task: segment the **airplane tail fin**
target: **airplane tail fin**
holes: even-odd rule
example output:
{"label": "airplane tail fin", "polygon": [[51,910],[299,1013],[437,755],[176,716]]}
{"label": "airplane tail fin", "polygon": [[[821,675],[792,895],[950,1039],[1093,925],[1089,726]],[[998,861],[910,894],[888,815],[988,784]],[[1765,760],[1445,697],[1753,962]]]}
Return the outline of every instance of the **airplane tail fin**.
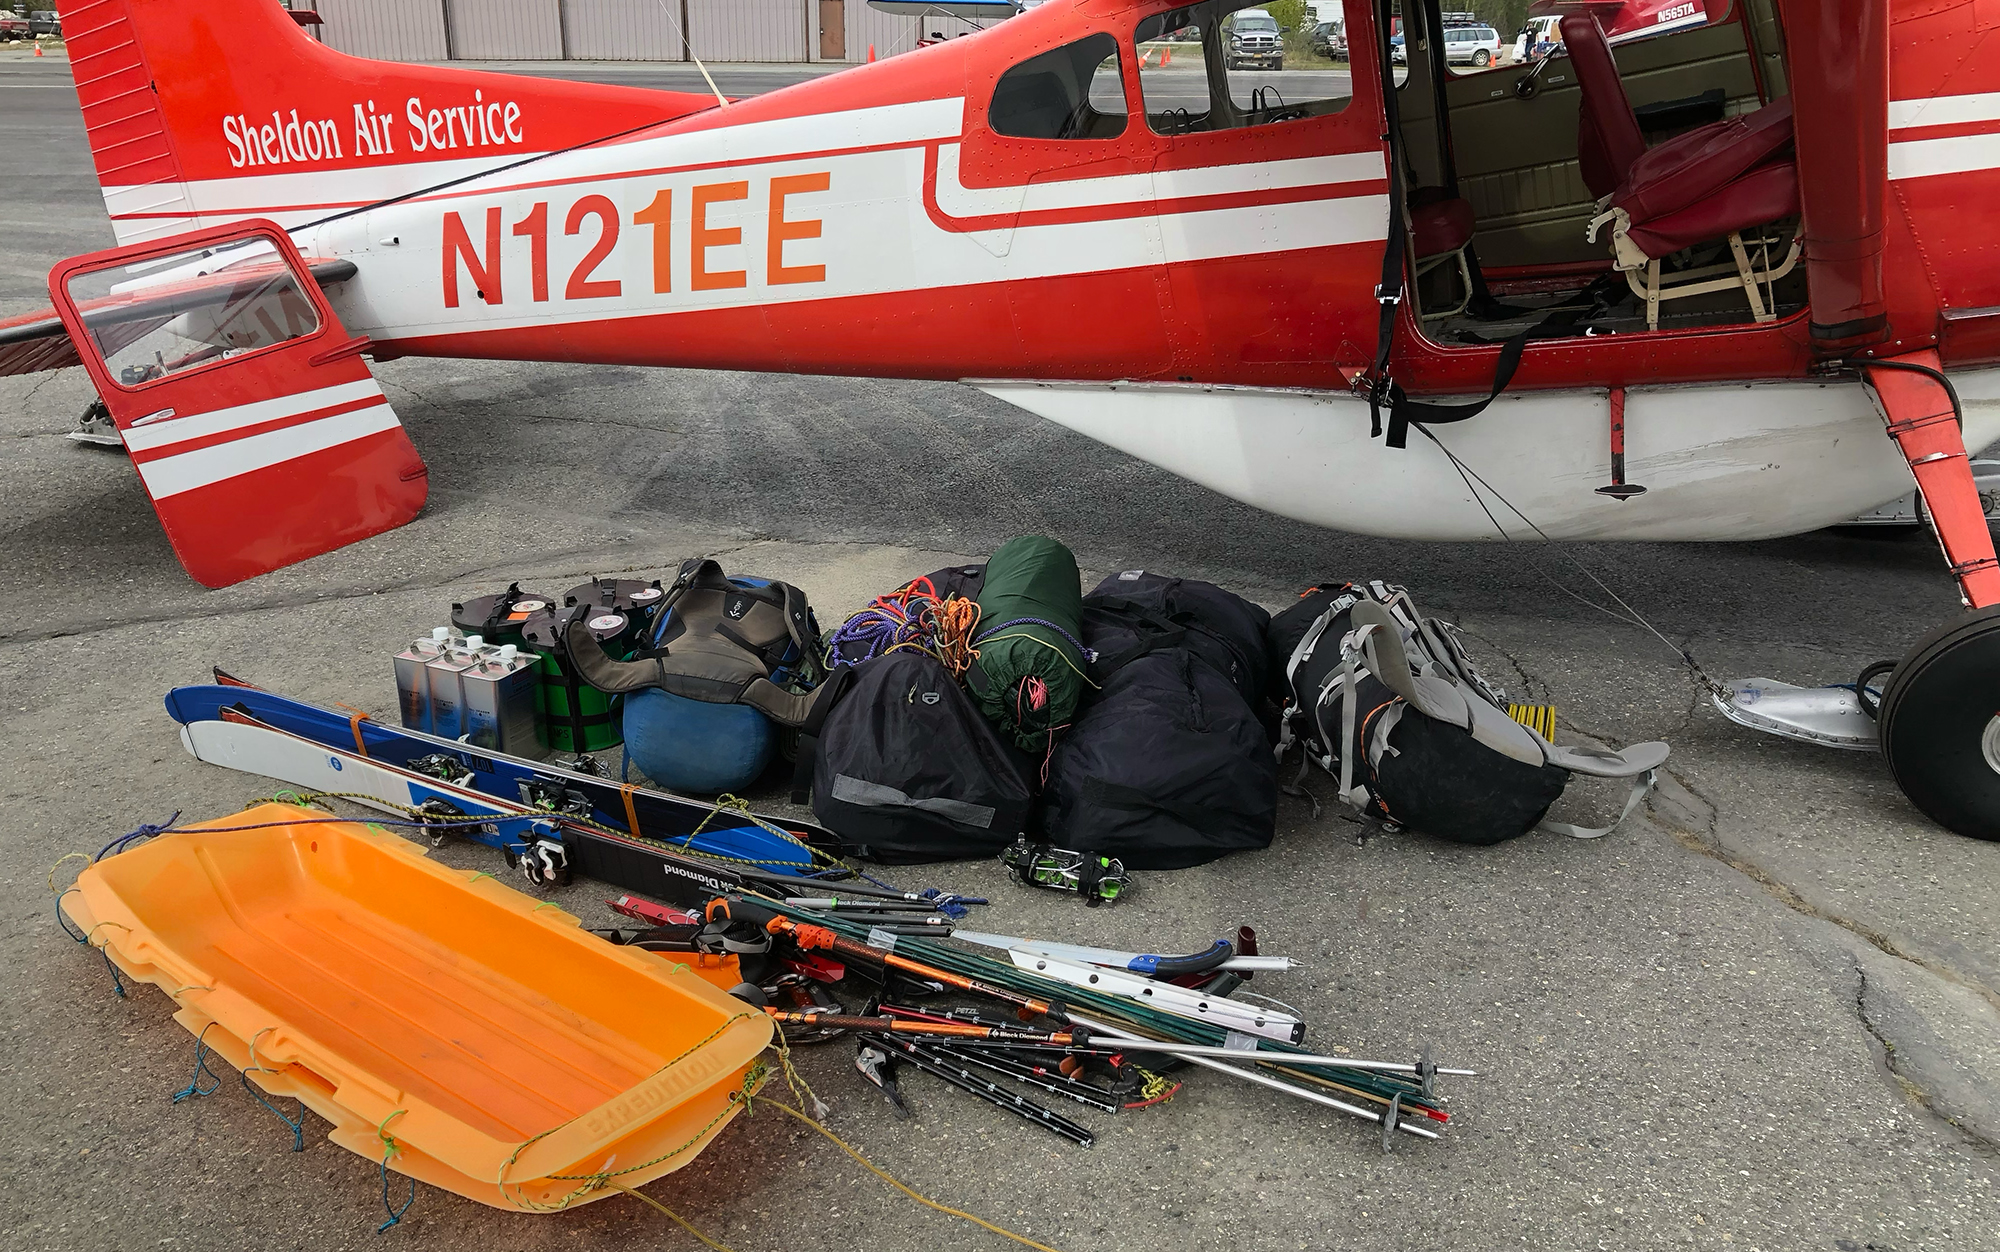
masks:
{"label": "airplane tail fin", "polygon": [[623,133],[712,106],[712,96],[571,82],[465,69],[372,61],[332,51],[302,31],[277,0],[59,0],[62,20],[93,159],[120,245],[250,218],[267,218],[289,227],[544,153]]}

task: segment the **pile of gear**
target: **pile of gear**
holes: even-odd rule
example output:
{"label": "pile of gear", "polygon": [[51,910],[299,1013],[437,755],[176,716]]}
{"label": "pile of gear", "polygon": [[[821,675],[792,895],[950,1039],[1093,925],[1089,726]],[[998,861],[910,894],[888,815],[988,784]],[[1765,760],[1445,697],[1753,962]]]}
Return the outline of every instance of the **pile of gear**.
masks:
{"label": "pile of gear", "polygon": [[[399,1218],[388,1176],[400,1171],[500,1208],[547,1213],[634,1188],[688,1161],[777,1073],[798,1103],[774,1103],[838,1140],[792,1061],[793,1046],[850,1040],[858,1073],[908,1117],[907,1072],[924,1074],[1077,1145],[1095,1140],[1088,1117],[1159,1105],[1195,1072],[1216,1074],[1375,1123],[1384,1141],[1437,1137],[1448,1121],[1433,1060],[1367,1060],[1308,1048],[1303,1014],[1245,984],[1295,963],[1260,954],[1250,927],[1187,956],[1110,950],[964,929],[982,897],[889,884],[859,867],[999,856],[1021,881],[1112,902],[1129,887],[1128,869],[1182,868],[1273,841],[1282,768],[1297,754],[1293,790],[1319,769],[1358,818],[1474,844],[1516,837],[1539,824],[1574,773],[1632,780],[1628,812],[1667,753],[1658,743],[1611,752],[1553,745],[1552,710],[1511,706],[1473,667],[1456,632],[1383,583],[1315,586],[1277,616],[1213,584],[1130,569],[1083,593],[1075,557],[1054,539],[1009,541],[984,563],[937,571],[884,593],[825,637],[802,590],[691,559],[668,581],[594,579],[558,599],[513,587],[452,606],[451,621],[395,657],[401,725],[291,699],[228,675],[168,693],[167,706],[195,757],[298,787],[219,822],[147,825],[106,844],[60,901],[72,938],[99,949],[114,981],[155,982],[196,1037],[194,1078],[176,1100],[214,1094],[220,1058],[302,1147],[308,1109],[379,1169],[390,1226]],[[496,849],[534,892],[584,877],[628,893],[606,903],[639,926],[586,932],[553,902],[432,860],[396,832]],[[736,796],[785,757],[818,822],[760,813]],[[543,1081],[524,1085],[512,1065],[523,1043],[552,1059]],[[357,953],[353,980],[328,982],[320,948]],[[382,814],[368,824],[341,820],[320,802],[336,797]],[[600,756],[621,745],[629,766],[613,778]],[[492,1136],[493,1118],[522,1130],[519,1143]],[[201,964],[213,950],[239,954],[226,970]],[[634,764],[660,788],[627,780]]]}
{"label": "pile of gear", "polygon": [[1078,890],[1094,902],[1116,898],[1128,869],[1180,869],[1273,841],[1281,761],[1298,753],[1297,791],[1314,765],[1336,780],[1340,799],[1364,817],[1464,843],[1491,844],[1544,827],[1584,838],[1606,833],[1543,820],[1573,774],[1630,780],[1625,814],[1634,808],[1668,753],[1663,743],[1614,752],[1554,745],[1551,709],[1512,704],[1479,674],[1451,625],[1420,614],[1406,591],[1379,583],[1315,586],[1275,619],[1255,604],[1210,583],[1129,569],[1081,596],[1073,556],[1053,540],[1026,537],[1003,546],[987,564],[939,571],[878,598],[833,634],[829,670],[853,669],[853,680],[808,743],[813,811],[857,856],[892,864],[1000,855],[1023,880]]}
{"label": "pile of gear", "polygon": [[[1552,709],[1512,704],[1478,673],[1452,626],[1421,614],[1406,591],[1377,582],[1314,586],[1278,617],[1215,584],[1132,569],[1113,575],[1084,595],[1074,554],[1052,538],[1012,539],[982,564],[941,569],[881,595],[825,637],[804,591],[780,581],[729,574],[714,560],[689,560],[671,581],[593,580],[556,601],[515,587],[453,607],[452,623],[397,658],[406,727],[520,754],[531,723],[539,748],[587,755],[622,744],[627,763],[672,791],[715,796],[751,787],[781,753],[795,760],[793,800],[810,805],[843,854],[890,865],[1000,856],[1023,882],[1077,891],[1093,904],[1117,899],[1134,869],[1181,869],[1273,841],[1282,763],[1296,753],[1299,771],[1285,789],[1310,795],[1304,775],[1317,766],[1356,815],[1464,843],[1491,844],[1535,829],[1574,774],[1631,780],[1629,813],[1667,754],[1661,743],[1612,752],[1554,745]],[[515,711],[489,689],[511,682]],[[1607,831],[1545,823],[1580,838]]]}

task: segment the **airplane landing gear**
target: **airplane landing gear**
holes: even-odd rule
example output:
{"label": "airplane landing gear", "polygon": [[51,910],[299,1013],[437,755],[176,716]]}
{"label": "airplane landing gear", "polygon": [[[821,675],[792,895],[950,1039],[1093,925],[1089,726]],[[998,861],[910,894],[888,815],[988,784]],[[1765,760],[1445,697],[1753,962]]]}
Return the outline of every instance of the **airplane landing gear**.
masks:
{"label": "airplane landing gear", "polygon": [[2000,841],[2000,564],[1963,441],[1961,407],[1935,352],[1926,351],[1861,366],[1882,408],[1887,428],[1910,465],[1949,568],[1971,613],[1928,634],[1896,665],[1883,692],[1877,723],[1878,737],[1897,782],[1914,805],[1947,829],[1976,838]]}
{"label": "airplane landing gear", "polygon": [[1913,804],[1935,821],[1958,834],[2000,841],[2000,606],[1990,606],[1939,627],[1917,643],[1893,671],[1882,696],[1877,728],[1881,745],[1897,783]]}
{"label": "airplane landing gear", "polygon": [[122,437],[117,430],[108,409],[101,399],[93,399],[78,419],[78,429],[67,434],[67,438],[75,442],[120,448],[124,446]]}

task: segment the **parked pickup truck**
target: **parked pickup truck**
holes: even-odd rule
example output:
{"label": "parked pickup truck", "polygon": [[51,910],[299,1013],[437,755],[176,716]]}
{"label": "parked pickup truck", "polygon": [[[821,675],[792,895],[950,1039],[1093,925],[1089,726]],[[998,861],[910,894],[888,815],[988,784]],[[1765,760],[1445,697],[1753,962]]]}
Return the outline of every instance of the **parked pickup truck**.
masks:
{"label": "parked pickup truck", "polygon": [[1249,67],[1282,70],[1284,52],[1282,36],[1277,22],[1270,14],[1260,9],[1245,9],[1229,16],[1226,26],[1227,49],[1225,55],[1226,69],[1233,70]]}

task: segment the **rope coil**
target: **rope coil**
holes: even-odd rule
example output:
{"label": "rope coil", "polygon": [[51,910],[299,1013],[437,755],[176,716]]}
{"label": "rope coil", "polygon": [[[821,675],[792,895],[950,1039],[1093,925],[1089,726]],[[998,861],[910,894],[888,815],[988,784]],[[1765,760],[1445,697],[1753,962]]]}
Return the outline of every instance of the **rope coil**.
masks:
{"label": "rope coil", "polygon": [[975,643],[981,611],[977,602],[960,596],[940,597],[929,577],[918,578],[878,598],[854,614],[826,638],[826,666],[857,665],[898,650],[918,651],[937,660],[956,678],[961,678],[979,654]]}

